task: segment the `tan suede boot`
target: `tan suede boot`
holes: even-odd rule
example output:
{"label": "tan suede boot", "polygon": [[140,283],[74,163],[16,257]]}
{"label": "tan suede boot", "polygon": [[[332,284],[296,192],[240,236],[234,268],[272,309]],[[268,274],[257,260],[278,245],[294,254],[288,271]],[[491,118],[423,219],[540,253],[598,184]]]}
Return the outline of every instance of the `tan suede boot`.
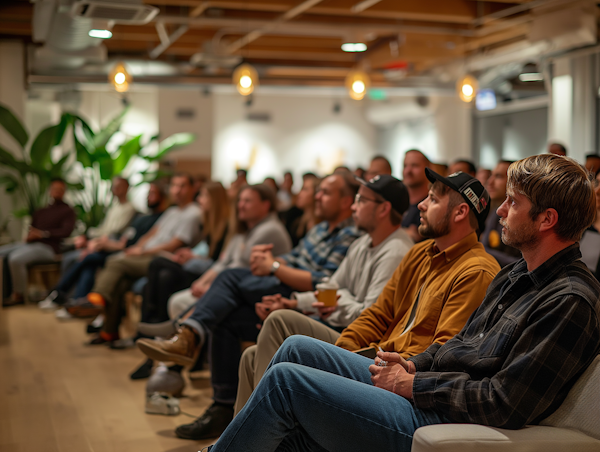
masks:
{"label": "tan suede boot", "polygon": [[136,343],[141,351],[150,358],[158,361],[171,362],[184,366],[190,366],[194,364],[200,351],[199,337],[192,329],[183,324],[178,330],[176,334],[167,340],[139,339]]}

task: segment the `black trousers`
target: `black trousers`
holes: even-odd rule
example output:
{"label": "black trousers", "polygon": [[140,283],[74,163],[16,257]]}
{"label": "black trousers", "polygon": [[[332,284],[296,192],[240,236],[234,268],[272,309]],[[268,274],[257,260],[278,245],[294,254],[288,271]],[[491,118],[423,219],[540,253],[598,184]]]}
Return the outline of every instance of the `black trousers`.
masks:
{"label": "black trousers", "polygon": [[176,292],[190,287],[193,281],[197,279],[200,275],[184,270],[181,265],[163,257],[156,257],[150,264],[148,272],[148,281],[143,292],[143,301],[141,311],[141,321],[147,323],[157,323],[165,321],[169,319],[167,307],[170,296]]}

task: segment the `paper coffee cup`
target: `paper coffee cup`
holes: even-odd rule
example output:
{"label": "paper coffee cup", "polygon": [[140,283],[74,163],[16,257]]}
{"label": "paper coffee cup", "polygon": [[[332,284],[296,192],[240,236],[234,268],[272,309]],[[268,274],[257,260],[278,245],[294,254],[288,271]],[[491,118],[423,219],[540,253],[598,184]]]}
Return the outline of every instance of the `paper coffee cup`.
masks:
{"label": "paper coffee cup", "polygon": [[316,288],[318,292],[317,300],[321,302],[326,306],[335,306],[337,303],[337,291],[339,288],[338,284],[334,281],[330,281],[329,278],[323,278],[322,282],[316,285]]}

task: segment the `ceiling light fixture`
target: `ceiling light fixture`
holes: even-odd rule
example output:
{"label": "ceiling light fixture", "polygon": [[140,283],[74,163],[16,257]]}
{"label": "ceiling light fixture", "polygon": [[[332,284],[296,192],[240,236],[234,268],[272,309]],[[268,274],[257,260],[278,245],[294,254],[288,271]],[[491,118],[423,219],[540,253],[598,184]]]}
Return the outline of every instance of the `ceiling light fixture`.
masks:
{"label": "ceiling light fixture", "polygon": [[470,75],[466,75],[461,79],[457,83],[457,88],[458,94],[461,100],[468,103],[472,101],[475,97],[477,93],[478,87],[478,82],[474,77]]}
{"label": "ceiling light fixture", "polygon": [[347,42],[343,44],[342,43],[341,49],[345,52],[363,52],[367,50],[367,46],[365,43],[359,42]]}
{"label": "ceiling light fixture", "polygon": [[129,87],[133,80],[132,76],[128,72],[124,64],[120,62],[121,63],[117,63],[109,75],[109,81],[114,87],[116,91],[122,93],[128,91]]}
{"label": "ceiling light fixture", "polygon": [[527,73],[521,73],[519,76],[519,80],[523,82],[528,82],[543,81],[543,74],[542,74],[538,72],[531,72]]}
{"label": "ceiling light fixture", "polygon": [[258,76],[257,72],[251,65],[247,64],[243,64],[237,67],[233,74],[233,82],[237,89],[239,93],[245,96],[251,94],[258,85]]}
{"label": "ceiling light fixture", "polygon": [[347,75],[346,80],[346,86],[348,90],[350,97],[355,100],[359,100],[363,99],[370,85],[370,81],[369,77],[365,72],[359,71],[352,71]]}
{"label": "ceiling light fixture", "polygon": [[89,37],[104,39],[108,39],[112,37],[112,32],[108,30],[104,29],[93,29],[88,32]]}

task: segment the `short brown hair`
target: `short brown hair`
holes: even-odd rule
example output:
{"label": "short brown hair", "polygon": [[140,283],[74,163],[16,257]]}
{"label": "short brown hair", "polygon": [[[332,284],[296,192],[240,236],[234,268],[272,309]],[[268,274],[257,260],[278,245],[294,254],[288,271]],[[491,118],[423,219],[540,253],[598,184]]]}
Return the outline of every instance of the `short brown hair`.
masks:
{"label": "short brown hair", "polygon": [[596,207],[593,180],[593,176],[587,172],[586,168],[573,159],[568,157],[551,154],[542,154],[526,158],[513,163],[508,170],[507,188],[526,197],[532,204],[530,212],[530,218],[535,219],[546,210],[550,208],[555,209],[558,214],[558,221],[555,229],[556,235],[566,241],[578,241],[584,232],[594,220]]}

